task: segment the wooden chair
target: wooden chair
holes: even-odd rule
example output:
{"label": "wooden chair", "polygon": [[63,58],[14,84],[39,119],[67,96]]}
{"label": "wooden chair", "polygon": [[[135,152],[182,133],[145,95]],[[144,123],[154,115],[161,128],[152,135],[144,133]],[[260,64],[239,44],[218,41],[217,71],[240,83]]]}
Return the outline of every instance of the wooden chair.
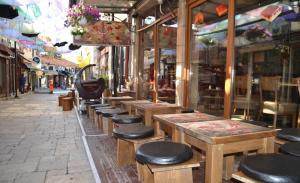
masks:
{"label": "wooden chair", "polygon": [[[261,102],[262,107],[261,112],[263,114],[267,114],[274,115],[273,122],[273,127],[276,128],[277,121],[277,117],[280,116],[292,116],[292,124],[294,128],[298,120],[297,119],[298,107],[296,103],[287,102],[283,102],[279,100],[278,92],[281,88],[280,83],[280,76],[273,76],[271,77],[264,77],[260,78],[260,92],[262,101]],[[274,93],[274,99],[272,100],[263,100],[263,92],[267,92]]]}
{"label": "wooden chair", "polygon": [[244,119],[249,120],[250,110],[255,111],[259,111],[260,105],[260,101],[251,97],[252,89],[252,77],[249,77],[248,75],[245,75],[241,76],[236,76],[235,79],[235,96],[233,101],[234,111],[234,112],[238,109],[243,109],[244,113]]}

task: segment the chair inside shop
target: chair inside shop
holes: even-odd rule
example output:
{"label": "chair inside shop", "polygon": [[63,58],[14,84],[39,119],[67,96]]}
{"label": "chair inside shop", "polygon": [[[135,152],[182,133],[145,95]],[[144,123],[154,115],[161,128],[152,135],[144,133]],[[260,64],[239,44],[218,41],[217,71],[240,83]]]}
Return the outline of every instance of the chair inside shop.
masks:
{"label": "chair inside shop", "polygon": [[243,110],[244,114],[243,115],[243,119],[248,120],[249,120],[250,116],[250,111],[259,112],[260,102],[259,96],[257,97],[252,97],[252,77],[251,77],[248,75],[244,75],[242,76],[236,76],[235,79],[235,95],[233,103],[234,109],[234,113],[236,113],[239,109]]}
{"label": "chair inside shop", "polygon": [[[288,101],[284,101],[280,99],[279,92],[282,87],[280,86],[281,78],[280,76],[270,76],[266,77],[261,77],[260,80],[260,86],[261,94],[262,102],[261,100],[262,107],[262,111],[261,109],[262,114],[267,114],[272,115],[274,116],[273,121],[273,127],[276,128],[277,124],[278,116],[287,116],[292,117],[292,123],[293,127],[296,123],[297,119],[298,108],[297,103],[293,103]],[[268,98],[265,97],[264,93],[268,93]]]}

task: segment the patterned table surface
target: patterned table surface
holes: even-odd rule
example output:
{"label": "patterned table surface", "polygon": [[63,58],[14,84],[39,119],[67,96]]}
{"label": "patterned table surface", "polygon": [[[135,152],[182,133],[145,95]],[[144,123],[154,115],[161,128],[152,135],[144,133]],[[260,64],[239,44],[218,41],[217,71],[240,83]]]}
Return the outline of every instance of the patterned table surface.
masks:
{"label": "patterned table surface", "polygon": [[182,123],[197,122],[208,121],[224,119],[221,117],[219,117],[211,115],[204,113],[196,112],[194,113],[186,113],[168,114],[154,115],[154,119],[159,121],[162,122],[167,123],[171,125],[175,125],[178,123]]}
{"label": "patterned table surface", "polygon": [[204,141],[208,143],[214,144],[226,142],[233,142],[243,140],[253,139],[265,136],[275,136],[276,132],[276,129],[267,128],[237,121],[229,120],[216,120],[214,121],[197,122],[181,123],[177,123],[176,126],[181,129],[187,134]]}
{"label": "patterned table surface", "polygon": [[140,110],[160,110],[172,108],[178,109],[182,107],[175,104],[163,103],[149,103],[151,104],[145,103],[140,103],[138,104],[134,104],[135,107]]}

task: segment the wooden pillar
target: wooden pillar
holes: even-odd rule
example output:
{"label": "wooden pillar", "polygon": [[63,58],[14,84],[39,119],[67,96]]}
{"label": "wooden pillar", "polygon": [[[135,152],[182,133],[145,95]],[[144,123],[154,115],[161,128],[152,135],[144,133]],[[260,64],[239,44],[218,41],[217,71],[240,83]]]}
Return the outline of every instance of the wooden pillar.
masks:
{"label": "wooden pillar", "polygon": [[225,87],[224,102],[224,117],[226,118],[230,118],[231,116],[232,106],[233,86],[234,67],[235,55],[234,56],[235,48],[234,40],[235,36],[235,0],[228,0],[228,19],[227,46],[226,67]]}
{"label": "wooden pillar", "polygon": [[153,102],[156,102],[158,98],[157,94],[158,88],[158,72],[159,56],[159,52],[158,35],[159,29],[158,31],[158,27],[157,23],[154,27],[154,83],[153,90],[154,88],[153,97]]}
{"label": "wooden pillar", "polygon": [[184,77],[185,71],[185,67],[186,63],[185,62],[186,52],[185,48],[186,44],[186,35],[185,33],[187,28],[186,19],[187,15],[186,6],[186,0],[179,0],[178,3],[178,14],[177,19],[178,23],[177,34],[176,57],[176,104],[182,106],[184,105],[184,94],[185,90],[184,87],[185,75]]}

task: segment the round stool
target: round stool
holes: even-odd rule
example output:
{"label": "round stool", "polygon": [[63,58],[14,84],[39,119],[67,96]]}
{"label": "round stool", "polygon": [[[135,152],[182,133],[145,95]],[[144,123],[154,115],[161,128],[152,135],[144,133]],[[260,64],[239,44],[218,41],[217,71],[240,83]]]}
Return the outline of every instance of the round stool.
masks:
{"label": "round stool", "polygon": [[127,114],[129,113],[125,110],[119,108],[115,108],[113,109],[106,109],[102,110],[102,116],[104,117],[108,117],[106,118],[111,117],[114,115],[123,114]]}
{"label": "round stool", "polygon": [[87,101],[83,103],[86,105],[90,105],[97,104],[101,104],[101,102],[97,100],[93,101]]}
{"label": "round stool", "polygon": [[98,108],[104,107],[108,107],[111,105],[107,104],[94,104],[89,106],[91,107],[89,108],[93,109],[97,108],[100,107]]}
{"label": "round stool", "polygon": [[112,121],[115,123],[120,124],[128,124],[137,123],[141,123],[143,119],[141,116],[133,115],[115,115],[112,117]]}
{"label": "round stool", "polygon": [[138,149],[136,153],[136,160],[142,164],[148,164],[165,165],[169,165],[182,163],[192,158],[193,154],[192,149],[186,145],[184,144],[177,143],[165,141],[160,141],[156,142],[152,142],[141,145]]}
{"label": "round stool", "polygon": [[129,124],[127,125],[122,126],[113,129],[113,133],[115,137],[123,139],[141,139],[150,137],[154,135],[154,129],[151,127],[146,126],[141,124]]}
{"label": "round stool", "polygon": [[62,106],[62,99],[69,96],[64,95],[61,95],[58,97],[59,105],[60,106]]}
{"label": "round stool", "polygon": [[181,113],[194,113],[195,112],[194,109],[190,108],[182,108],[181,111]]}
{"label": "round stool", "polygon": [[284,144],[280,147],[280,151],[283,153],[298,157],[300,157],[300,142],[289,142]]}
{"label": "round stool", "polygon": [[108,109],[114,109],[116,108],[112,106],[108,106],[106,107],[99,107],[95,108],[95,113],[99,115],[103,113],[101,112]]}
{"label": "round stool", "polygon": [[68,111],[72,110],[73,106],[73,98],[71,97],[65,97],[62,99],[62,103],[63,111]]}
{"label": "round stool", "polygon": [[288,129],[283,129],[277,132],[277,137],[284,140],[295,142],[299,142],[300,140],[300,128],[286,128]]}
{"label": "round stool", "polygon": [[293,183],[300,182],[300,175],[299,171],[300,163],[300,158],[288,155],[280,154],[259,154],[257,155],[249,156],[244,159],[240,162],[240,166],[239,168],[243,173],[249,177],[258,181],[270,183]]}

